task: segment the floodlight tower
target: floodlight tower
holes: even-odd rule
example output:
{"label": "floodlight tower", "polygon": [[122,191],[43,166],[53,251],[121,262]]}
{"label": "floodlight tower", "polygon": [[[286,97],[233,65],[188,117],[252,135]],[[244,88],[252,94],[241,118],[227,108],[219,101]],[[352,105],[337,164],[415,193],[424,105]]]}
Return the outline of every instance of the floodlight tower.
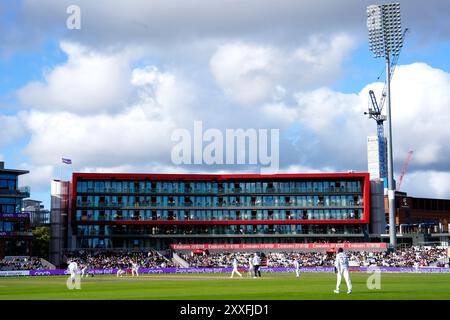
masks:
{"label": "floodlight tower", "polygon": [[403,42],[403,36],[401,27],[400,8],[400,3],[392,3],[388,4],[367,6],[367,23],[369,35],[369,41],[370,49],[373,53],[375,58],[384,57],[386,64],[386,82],[387,86],[386,99],[387,135],[387,149],[388,193],[389,217],[389,224],[390,244],[391,248],[395,250],[397,246],[395,212],[396,214],[395,201],[395,193],[393,173],[392,127],[391,116],[391,107],[390,78],[391,73],[390,66],[390,62],[391,56],[394,57],[399,55]]}

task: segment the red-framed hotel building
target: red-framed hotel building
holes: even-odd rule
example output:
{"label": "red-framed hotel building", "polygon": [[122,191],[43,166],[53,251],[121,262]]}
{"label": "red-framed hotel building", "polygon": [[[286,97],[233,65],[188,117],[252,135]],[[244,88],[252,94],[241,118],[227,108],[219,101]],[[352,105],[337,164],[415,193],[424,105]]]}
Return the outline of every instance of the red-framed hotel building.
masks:
{"label": "red-framed hotel building", "polygon": [[166,249],[172,244],[230,243],[308,243],[324,240],[330,242],[344,241],[359,242],[368,240],[370,213],[370,182],[368,173],[285,174],[264,175],[260,174],[141,174],[107,173],[73,173],[71,196],[71,223],[74,248],[149,248]]}

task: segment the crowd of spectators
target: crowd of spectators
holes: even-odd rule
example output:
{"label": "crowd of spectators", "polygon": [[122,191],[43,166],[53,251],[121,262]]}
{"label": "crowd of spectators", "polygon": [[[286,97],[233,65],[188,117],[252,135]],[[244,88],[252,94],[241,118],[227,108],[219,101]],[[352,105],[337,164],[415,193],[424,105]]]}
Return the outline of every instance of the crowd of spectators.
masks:
{"label": "crowd of spectators", "polygon": [[9,256],[0,260],[0,271],[5,271],[28,270],[42,270],[46,268],[42,263],[40,258],[35,257],[23,256]]}
{"label": "crowd of spectators", "polygon": [[363,252],[356,254],[349,254],[350,263],[351,262],[356,265],[363,266],[370,266],[372,265],[390,267],[414,267],[418,266],[425,267],[430,266],[443,267],[448,266],[447,249],[443,248],[427,247],[414,247],[390,253],[380,252]]}
{"label": "crowd of spectators", "polygon": [[226,267],[230,267],[234,258],[236,258],[239,266],[248,266],[249,259],[253,257],[254,253],[250,252],[236,252],[232,253],[228,252],[219,252],[221,253],[195,254],[179,253],[177,254],[187,262],[188,262],[190,267],[197,267],[202,268],[213,267],[217,267],[221,268]]}
{"label": "crowd of spectators", "polygon": [[[350,261],[350,266],[367,266],[402,267],[432,266],[441,267],[448,267],[447,250],[444,248],[422,247],[413,247],[393,252],[377,252],[355,251],[347,253]],[[328,252],[272,252],[266,254],[269,267],[292,267],[294,259],[298,259],[302,267],[328,266],[334,266],[335,253]],[[181,253],[179,254],[184,260],[188,262],[190,267],[230,267],[232,261],[234,257],[238,260],[238,264],[243,267],[248,267],[248,262],[253,253],[245,252],[216,252],[207,254],[193,254]]]}
{"label": "crowd of spectators", "polygon": [[[432,247],[412,247],[394,252],[381,251],[377,252],[355,251],[347,252],[351,266],[416,267],[448,267],[447,249]],[[163,268],[176,267],[172,261],[155,251],[98,251],[94,252],[80,251],[65,253],[65,262],[74,261],[80,265],[92,269],[119,268],[124,269],[131,268],[131,263],[137,263],[140,268]],[[336,253],[328,252],[271,252],[265,254],[268,267],[292,267],[294,259],[298,259],[302,267],[333,266]],[[230,267],[234,258],[236,258],[240,267],[248,267],[249,261],[253,256],[254,252],[204,252],[203,254],[185,253],[178,252],[178,255],[186,261],[190,267]],[[41,270],[46,269],[39,258],[33,257],[6,257],[0,261],[0,271],[19,270]]]}
{"label": "crowd of spectators", "polygon": [[175,267],[172,261],[159,254],[155,251],[126,251],[122,252],[112,251],[98,251],[93,253],[84,251],[74,251],[76,252],[65,253],[65,261],[75,261],[78,265],[85,266],[90,269],[120,268],[125,269],[131,268],[132,263],[137,263],[140,268],[164,268]]}

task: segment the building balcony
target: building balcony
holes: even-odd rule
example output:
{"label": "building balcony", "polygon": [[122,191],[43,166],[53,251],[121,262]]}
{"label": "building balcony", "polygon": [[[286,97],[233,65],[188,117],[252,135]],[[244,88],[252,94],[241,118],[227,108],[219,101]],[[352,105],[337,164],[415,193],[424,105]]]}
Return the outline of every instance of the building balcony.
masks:
{"label": "building balcony", "polygon": [[30,191],[25,189],[26,190],[16,190],[0,189],[0,197],[5,197],[24,198],[29,198],[30,196]]}
{"label": "building balcony", "polygon": [[242,233],[204,233],[200,234],[184,233],[173,233],[169,232],[165,233],[137,232],[131,233],[117,233],[105,235],[98,235],[81,233],[77,233],[77,237],[86,239],[93,238],[132,238],[130,239],[139,238],[189,238],[187,239],[199,238],[252,238],[256,237],[261,238],[276,238],[280,237],[285,238],[359,238],[363,239],[365,236],[362,232],[348,233],[338,233],[334,234],[324,233],[303,233],[281,232],[260,232],[252,233],[254,232]]}
{"label": "building balcony", "polygon": [[139,195],[143,196],[148,195],[177,195],[184,196],[191,195],[324,195],[328,194],[335,195],[337,194],[342,195],[350,195],[361,194],[363,190],[352,190],[344,188],[309,189],[290,189],[292,190],[270,188],[264,189],[260,189],[258,188],[253,190],[239,189],[225,190],[221,189],[217,190],[200,190],[188,189],[181,191],[182,190],[154,189],[101,189],[97,190],[90,188],[85,191],[77,190],[77,194],[110,194],[133,195]]}
{"label": "building balcony", "polygon": [[32,232],[22,231],[0,231],[0,237],[6,237],[19,238],[19,239],[23,237],[28,238],[33,237],[33,236]]}
{"label": "building balcony", "polygon": [[133,205],[130,205],[118,203],[99,203],[99,204],[79,202],[76,207],[79,209],[94,209],[103,208],[108,209],[135,210],[137,209],[142,210],[201,210],[205,209],[212,210],[313,210],[324,209],[328,210],[353,209],[362,209],[364,208],[363,204],[349,205],[339,205],[333,204],[329,206],[321,205],[315,205],[306,206],[302,205],[286,204],[273,205],[265,204],[252,204],[248,205],[240,204],[218,204],[214,205],[208,204],[203,205],[197,204],[183,204],[179,205],[171,204],[164,205],[159,203],[137,203]]}

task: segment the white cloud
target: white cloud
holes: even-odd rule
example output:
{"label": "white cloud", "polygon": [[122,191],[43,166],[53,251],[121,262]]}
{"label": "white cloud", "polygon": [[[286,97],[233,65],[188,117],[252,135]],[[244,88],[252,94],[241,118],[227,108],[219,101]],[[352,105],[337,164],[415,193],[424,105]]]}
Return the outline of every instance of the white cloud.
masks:
{"label": "white cloud", "polygon": [[283,173],[330,173],[335,172],[337,171],[333,168],[329,167],[318,168],[314,168],[300,165],[289,165],[284,171],[283,169]]}
{"label": "white cloud", "polygon": [[361,118],[360,108],[361,98],[364,92],[359,96],[355,94],[345,94],[334,91],[327,88],[322,88],[309,92],[299,92],[294,96],[297,102],[298,118],[304,125],[312,129],[317,133],[324,136],[333,136],[337,130],[342,134],[344,129],[353,128],[353,132],[358,130],[354,128],[356,117]]}
{"label": "white cloud", "polygon": [[56,166],[44,164],[45,165],[38,165],[31,163],[23,163],[19,165],[19,168],[30,171],[30,172],[19,177],[20,186],[31,186],[31,193],[43,191],[48,190],[52,179],[60,179],[60,171]]}
{"label": "white cloud", "polygon": [[[380,96],[383,83],[374,83],[368,85],[356,94],[346,94],[323,88],[295,94],[296,104],[278,103],[267,104],[262,108],[262,112],[271,124],[277,123],[286,130],[295,127],[300,127],[293,135],[292,148],[287,152],[298,155],[297,159],[304,160],[302,164],[312,168],[331,167],[339,171],[354,170],[367,170],[366,135],[376,135],[376,123],[362,114],[368,107],[368,90],[372,89]],[[435,171],[440,173],[433,173],[434,180],[426,178],[422,184],[437,195],[448,194],[445,182],[445,172],[450,172],[450,146],[448,142],[450,138],[450,114],[448,110],[450,103],[450,74],[422,63],[397,67],[392,86],[392,108],[393,124],[394,162],[395,171],[398,176],[408,151],[415,150],[409,168],[409,173]],[[410,186],[413,191],[419,188]],[[286,152],[280,155],[286,158]]]}
{"label": "white cloud", "polygon": [[298,131],[291,134],[296,139],[291,139],[291,147],[284,151],[291,153],[306,162],[304,164],[312,168],[334,168],[339,171],[356,170],[366,170],[366,137],[370,132],[369,122],[363,115],[363,109],[367,104],[367,91],[365,90],[358,94],[345,94],[325,88],[321,88],[307,92],[299,92],[293,95],[295,102],[290,105],[278,103],[265,105],[262,111],[268,121],[276,121],[285,131],[298,126]]}
{"label": "white cloud", "polygon": [[85,166],[122,166],[123,164],[166,163],[170,160],[170,132],[191,117],[190,111],[195,101],[195,93],[191,85],[175,72],[159,70],[156,66],[150,65],[139,68],[131,68],[130,50],[119,51],[113,55],[101,54],[72,43],[62,43],[61,47],[69,54],[69,61],[56,67],[47,74],[45,83],[32,83],[19,90],[19,97],[32,109],[16,116],[3,117],[8,124],[21,124],[30,134],[30,139],[24,150],[25,155],[30,156],[32,163],[39,166],[59,164],[61,156],[71,157],[78,168]]}
{"label": "white cloud", "polygon": [[425,171],[408,172],[405,176],[403,180],[401,190],[403,191],[407,191],[410,196],[422,197],[441,198],[450,198],[450,172],[445,172],[433,170],[423,170]]}
{"label": "white cloud", "polygon": [[222,87],[225,93],[242,105],[258,103],[262,101],[269,96],[274,88],[274,82],[279,75],[279,59],[277,50],[273,48],[246,44],[242,43],[233,43],[220,46],[211,58],[210,63],[211,71],[218,85]]}
{"label": "white cloud", "polygon": [[106,167],[102,166],[98,167],[84,167],[79,170],[79,172],[98,173],[170,173],[174,174],[181,173],[189,173],[190,171],[183,167],[179,166],[175,166],[154,164],[148,164],[138,165],[129,164],[125,165],[111,167]]}
{"label": "white cloud", "polygon": [[114,54],[106,54],[93,51],[74,43],[62,42],[59,47],[68,57],[67,62],[44,74],[44,82],[33,82],[19,90],[17,94],[20,101],[24,106],[42,110],[57,111],[68,111],[78,113],[90,113],[116,111],[125,106],[130,92],[129,78],[130,74],[129,64],[133,54],[130,52],[124,51]]}
{"label": "white cloud", "polygon": [[23,136],[26,133],[23,125],[17,116],[13,116],[3,115],[0,114],[0,147],[4,146],[17,140]]}
{"label": "white cloud", "polygon": [[450,74],[442,70],[434,68],[424,63],[416,63],[398,67],[395,72],[392,85],[392,99],[393,135],[396,151],[395,158],[404,159],[409,149],[414,150],[413,164],[423,168],[430,168],[434,166],[450,170],[450,164],[448,160],[450,156],[450,114],[448,110],[450,106]]}
{"label": "white cloud", "polygon": [[333,81],[336,76],[340,74],[342,62],[346,59],[351,51],[355,48],[357,43],[355,38],[343,33],[341,34],[336,34],[330,37],[326,37],[319,35],[312,35],[309,39],[308,43],[304,46],[296,49],[293,55],[293,62],[298,61],[302,68],[301,73],[303,79],[302,83],[320,83],[324,85]]}
{"label": "white cloud", "polygon": [[180,75],[170,72],[163,72],[154,66],[144,66],[146,67],[133,69],[131,77],[131,83],[135,92],[137,97],[137,102],[131,107],[135,108],[137,107],[143,109],[148,117],[157,120],[163,117],[176,119],[181,122],[193,115],[189,114],[196,102],[194,85],[192,85]]}
{"label": "white cloud", "polygon": [[[369,84],[358,93],[340,93],[318,83],[325,83],[338,76],[343,60],[354,44],[349,36],[337,35],[329,39],[313,38],[304,47],[288,50],[274,46],[232,42],[219,47],[211,58],[209,67],[220,87],[235,101],[244,105],[252,104],[253,108],[232,108],[235,104],[215,93],[205,93],[199,101],[201,83],[193,84],[193,78],[188,78],[174,68],[163,70],[151,64],[132,69],[128,53],[120,52],[113,55],[101,54],[74,44],[65,44],[70,60],[49,72],[46,81],[38,91],[31,90],[34,84],[24,87],[19,93],[33,93],[26,98],[32,110],[16,116],[2,117],[4,123],[23,126],[31,137],[23,152],[30,157],[31,168],[41,171],[39,176],[27,179],[37,185],[43,185],[42,179],[47,179],[53,167],[59,165],[61,155],[73,158],[73,170],[154,171],[244,171],[248,168],[215,168],[206,166],[182,167],[173,166],[169,157],[173,142],[169,138],[173,129],[183,127],[191,130],[194,118],[205,122],[205,128],[215,124],[219,130],[244,125],[249,128],[281,128],[280,151],[281,171],[329,171],[366,170],[366,136],[376,132],[376,124],[362,115],[368,104],[368,88],[380,92],[382,83]],[[412,148],[415,152],[411,165],[411,172],[428,170],[450,172],[449,163],[450,151],[448,146],[450,115],[447,111],[449,103],[450,75],[423,63],[397,67],[392,86],[393,104],[395,163],[396,169],[400,169],[407,151]],[[87,105],[91,105],[89,113],[72,105],[56,90],[60,85],[70,91],[71,79],[80,84],[87,65],[108,66],[113,61],[119,62],[123,74],[110,75],[112,82],[122,83],[114,94],[123,98],[123,106],[109,106],[101,88],[97,100],[94,93],[86,96]],[[437,185],[446,190],[444,178],[426,179],[428,185]],[[54,101],[63,101],[64,109],[54,108]],[[106,80],[101,77],[96,80],[100,88]],[[50,101],[47,108],[41,108],[43,101]],[[82,92],[86,88],[81,85],[75,91]],[[221,110],[217,105],[228,107]]]}
{"label": "white cloud", "polygon": [[163,158],[168,154],[169,140],[169,131],[173,124],[170,119],[162,119],[154,120],[148,117],[142,108],[133,108],[126,112],[115,115],[109,115],[105,114],[88,117],[67,113],[46,113],[34,112],[30,113],[27,123],[30,129],[32,137],[25,151],[32,159],[35,164],[57,163],[63,155],[70,156],[77,165],[117,165],[129,162],[148,162]]}
{"label": "white cloud", "polygon": [[[347,32],[365,41],[367,34],[365,19],[366,7],[374,2],[370,0],[355,1],[315,0],[267,0],[262,4],[260,0],[233,1],[188,0],[181,1],[173,0],[110,0],[106,2],[86,0],[75,1],[82,8],[82,28],[79,33],[64,29],[64,23],[67,18],[66,8],[74,2],[70,0],[24,0],[13,15],[19,17],[0,34],[1,43],[10,50],[38,45],[46,41],[49,35],[61,35],[70,39],[98,48],[104,48],[116,45],[143,44],[162,46],[177,44],[185,46],[201,39],[247,38],[260,39],[264,41],[273,40],[287,44],[305,40],[312,33]],[[413,30],[415,36],[427,42],[440,39],[449,40],[449,33],[448,23],[450,10],[447,1],[437,0],[422,1],[418,0],[401,1],[403,24]],[[15,9],[15,5],[6,5],[7,10],[11,7]]]}
{"label": "white cloud", "polygon": [[[67,43],[65,47],[70,47],[71,57],[67,63],[52,70],[48,88],[40,92],[40,99],[28,101],[34,107],[31,111],[22,113],[17,121],[22,121],[32,136],[24,151],[26,155],[30,156],[33,163],[38,165],[57,164],[62,156],[71,157],[78,168],[85,166],[120,166],[124,164],[149,163],[167,163],[170,159],[170,132],[180,125],[176,119],[188,113],[195,98],[190,86],[174,73],[160,71],[155,65],[132,69],[121,82],[127,82],[112,95],[125,97],[123,90],[131,92],[131,96],[121,110],[105,110],[107,101],[100,100],[105,96],[109,96],[107,92],[96,92],[101,99],[90,96],[86,98],[92,106],[91,111],[81,113],[82,109],[67,104],[63,111],[55,109],[39,110],[41,100],[54,101],[62,97],[60,93],[51,88],[60,86],[70,88],[67,82],[56,84],[57,74],[63,74],[63,79],[77,79],[81,81],[84,70],[94,56],[95,65],[105,66],[118,60],[124,70],[129,68],[126,57],[122,60],[101,55]],[[29,92],[30,84],[20,91],[22,93]],[[125,57],[121,52],[115,57]],[[111,81],[117,81],[118,74]],[[105,79],[109,75],[102,75]],[[110,88],[103,88],[109,92]]]}
{"label": "white cloud", "polygon": [[282,102],[276,103],[271,103],[263,105],[261,110],[263,115],[264,115],[268,124],[274,126],[278,126],[287,127],[293,123],[298,117],[298,110],[295,109],[286,105]]}
{"label": "white cloud", "polygon": [[294,50],[283,49],[269,45],[264,46],[241,42],[227,43],[218,47],[210,61],[211,71],[217,83],[230,98],[241,105],[253,105],[264,102],[271,97],[276,100],[285,95],[287,90],[306,90],[317,84],[324,85],[332,83],[340,73],[342,63],[349,53],[355,47],[356,41],[347,34],[338,34],[329,37],[312,36],[305,45]]}

